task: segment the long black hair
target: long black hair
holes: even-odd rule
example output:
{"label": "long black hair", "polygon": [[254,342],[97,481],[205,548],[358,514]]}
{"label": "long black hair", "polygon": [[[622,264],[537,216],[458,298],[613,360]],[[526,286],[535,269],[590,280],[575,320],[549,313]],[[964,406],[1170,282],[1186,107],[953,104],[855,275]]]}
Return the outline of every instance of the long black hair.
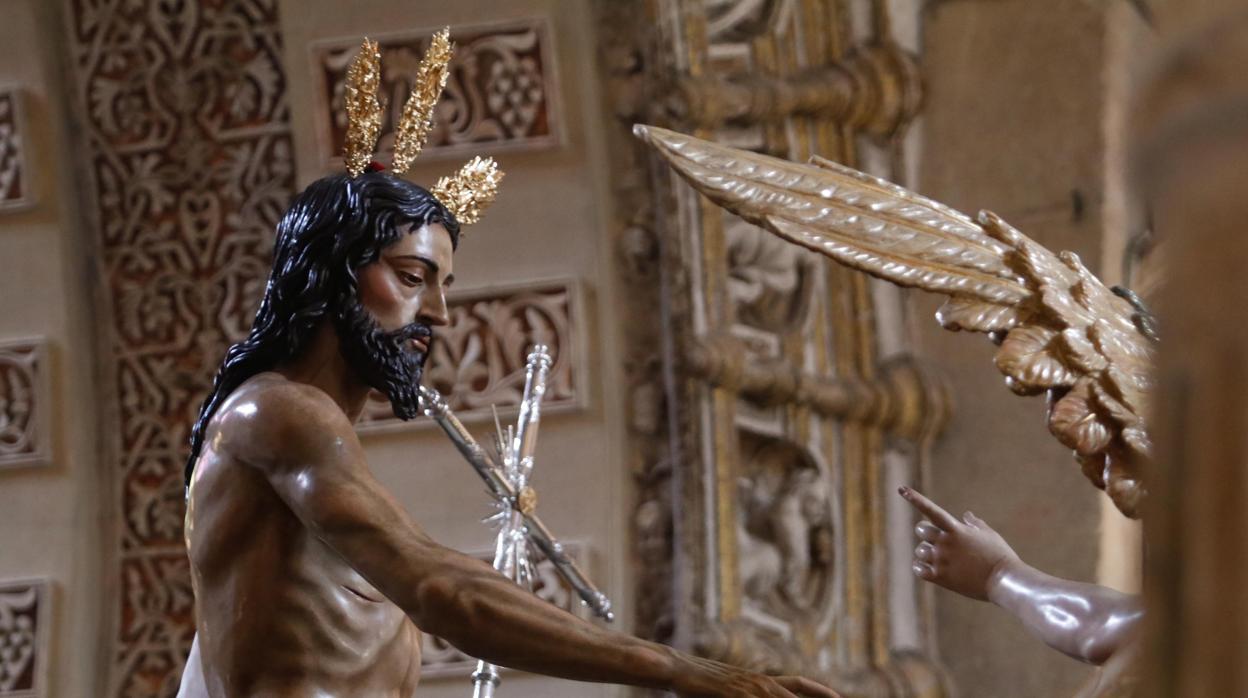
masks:
{"label": "long black hair", "polygon": [[459,225],[454,217],[428,190],[387,172],[369,171],[355,177],[342,173],[315,181],[297,196],[277,226],[273,267],[248,337],[230,347],[215,377],[213,389],[203,403],[191,435],[191,451],[184,471],[188,485],[203,444],[208,422],[228,396],[247,379],[298,356],[319,323],[346,302],[354,302],[357,291],[357,269],[377,260],[383,248],[398,240],[408,227],[439,223],[450,233],[453,249],[459,242]]}

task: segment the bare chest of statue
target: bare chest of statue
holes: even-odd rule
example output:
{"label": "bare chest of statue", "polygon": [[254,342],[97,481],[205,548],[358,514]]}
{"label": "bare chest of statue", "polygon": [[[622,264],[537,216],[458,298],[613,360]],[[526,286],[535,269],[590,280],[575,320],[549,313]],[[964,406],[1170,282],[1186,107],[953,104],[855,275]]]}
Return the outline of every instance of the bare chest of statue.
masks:
{"label": "bare chest of statue", "polygon": [[[197,637],[180,695],[189,698],[203,696],[412,696],[420,674],[419,632],[405,614],[306,528],[277,495],[259,471],[215,452],[210,443],[199,459],[188,505],[186,535],[196,599]],[[196,687],[194,664],[201,668],[202,684]]]}

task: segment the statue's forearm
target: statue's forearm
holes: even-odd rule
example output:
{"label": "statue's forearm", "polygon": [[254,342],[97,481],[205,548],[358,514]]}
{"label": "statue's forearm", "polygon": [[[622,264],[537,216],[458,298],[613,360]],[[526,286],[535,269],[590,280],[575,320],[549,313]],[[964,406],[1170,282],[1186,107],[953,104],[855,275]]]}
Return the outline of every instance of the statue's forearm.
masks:
{"label": "statue's forearm", "polygon": [[1142,606],[1138,598],[1103,587],[1061,579],[1044,573],[1016,560],[1001,567],[992,577],[989,587],[989,599],[1015,616],[1033,633],[1051,647],[1071,657],[1097,665],[1101,664],[1126,644],[1143,614]]}
{"label": "statue's forearm", "polygon": [[433,542],[407,515],[388,493],[361,467],[326,467],[315,470],[286,470],[270,476],[276,490],[311,531],[333,549],[425,631],[442,637],[463,651],[492,663],[571,679],[619,683],[665,689],[681,677],[679,671],[689,660],[669,648],[598,628],[535,597],[482,562]]}
{"label": "statue's forearm", "polygon": [[414,620],[424,630],[441,636],[462,651],[489,662],[523,670],[577,680],[627,684],[662,689],[671,688],[681,656],[670,648],[598,627],[548,604],[492,570],[474,568],[429,581],[419,593],[420,612]]}
{"label": "statue's forearm", "polygon": [[[403,609],[421,630],[440,636],[464,652],[494,664],[577,680],[619,683],[664,689],[674,680],[681,655],[666,647],[597,627],[542,600],[478,560],[435,543],[396,510],[388,511],[374,500],[369,522],[342,523],[337,515],[321,511],[314,518],[320,521],[315,530],[387,597]],[[342,519],[353,519],[364,509],[364,500],[352,504],[344,487],[337,490],[333,510],[342,507]]]}

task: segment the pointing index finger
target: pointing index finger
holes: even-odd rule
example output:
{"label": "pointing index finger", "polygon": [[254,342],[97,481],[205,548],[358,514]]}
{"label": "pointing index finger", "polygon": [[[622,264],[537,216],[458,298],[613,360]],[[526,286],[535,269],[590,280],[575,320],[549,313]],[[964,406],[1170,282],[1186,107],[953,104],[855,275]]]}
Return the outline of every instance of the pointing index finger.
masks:
{"label": "pointing index finger", "polygon": [[899,491],[900,495],[922,514],[929,518],[932,522],[945,531],[955,531],[959,526],[958,520],[938,505],[933,502],[918,491],[908,487],[900,487]]}

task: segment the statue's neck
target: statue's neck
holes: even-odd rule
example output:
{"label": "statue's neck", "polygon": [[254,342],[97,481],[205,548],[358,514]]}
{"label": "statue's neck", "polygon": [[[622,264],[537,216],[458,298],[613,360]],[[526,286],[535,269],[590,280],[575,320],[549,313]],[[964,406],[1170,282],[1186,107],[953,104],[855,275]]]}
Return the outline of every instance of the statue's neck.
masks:
{"label": "statue's neck", "polygon": [[317,326],[313,336],[297,357],[278,366],[276,371],[290,380],[315,386],[327,394],[338,404],[353,423],[361,416],[371,389],[350,366],[340,350],[339,339],[331,321],[327,317]]}

